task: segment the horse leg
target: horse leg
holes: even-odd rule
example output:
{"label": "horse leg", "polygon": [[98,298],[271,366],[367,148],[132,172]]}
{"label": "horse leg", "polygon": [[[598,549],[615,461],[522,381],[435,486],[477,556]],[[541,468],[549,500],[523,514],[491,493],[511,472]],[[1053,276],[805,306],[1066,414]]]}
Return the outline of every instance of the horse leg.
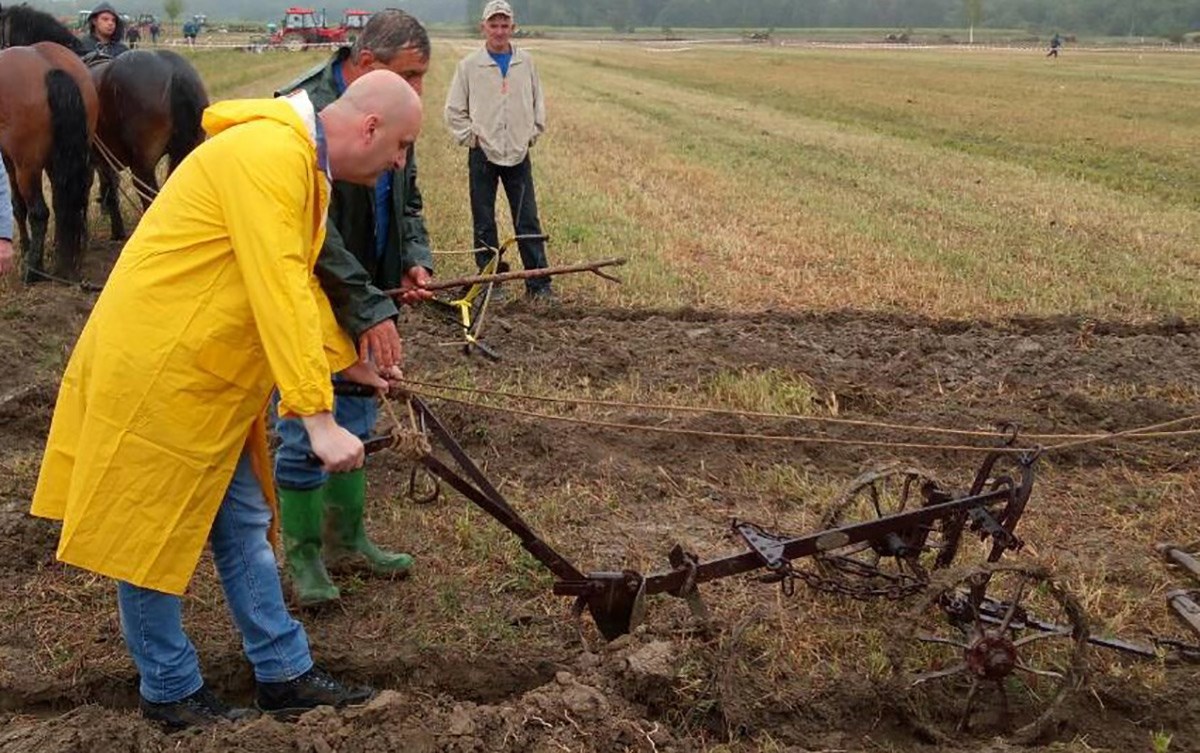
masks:
{"label": "horse leg", "polygon": [[11,198],[14,218],[17,234],[18,247],[23,249],[28,247],[30,241],[28,223],[28,209],[22,194],[22,188],[18,180],[17,169],[10,160],[4,159],[7,174],[9,178]]}
{"label": "horse leg", "polygon": [[[24,281],[28,284],[45,281],[44,272],[44,249],[50,211],[43,194],[41,170],[34,171],[27,168],[18,168],[18,180],[19,188],[14,194],[14,208],[21,230],[24,267]],[[28,230],[24,229],[28,222]]]}
{"label": "horse leg", "polygon": [[127,236],[120,208],[118,185],[119,176],[115,172],[101,157],[96,162],[96,170],[99,177],[99,200],[109,217],[112,241],[123,241]]}
{"label": "horse leg", "polygon": [[137,180],[139,187],[137,192],[142,203],[143,212],[149,209],[151,203],[158,192],[158,188],[154,164],[147,165],[140,159],[131,166],[131,171]]}

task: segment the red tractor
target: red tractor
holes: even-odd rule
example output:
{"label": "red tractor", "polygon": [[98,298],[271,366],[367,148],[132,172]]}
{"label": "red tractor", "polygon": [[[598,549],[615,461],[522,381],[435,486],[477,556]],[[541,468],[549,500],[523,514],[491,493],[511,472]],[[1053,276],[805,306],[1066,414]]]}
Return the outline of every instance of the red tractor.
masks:
{"label": "red tractor", "polygon": [[342,27],[346,30],[348,42],[352,43],[356,41],[357,37],[365,27],[372,16],[374,12],[370,11],[357,9],[349,9],[344,12],[342,23]]}
{"label": "red tractor", "polygon": [[288,7],[279,29],[272,34],[270,41],[271,46],[281,46],[290,51],[300,51],[310,45],[329,44],[341,44],[347,42],[347,29],[343,26],[330,28],[325,26],[323,13],[319,16],[313,8]]}

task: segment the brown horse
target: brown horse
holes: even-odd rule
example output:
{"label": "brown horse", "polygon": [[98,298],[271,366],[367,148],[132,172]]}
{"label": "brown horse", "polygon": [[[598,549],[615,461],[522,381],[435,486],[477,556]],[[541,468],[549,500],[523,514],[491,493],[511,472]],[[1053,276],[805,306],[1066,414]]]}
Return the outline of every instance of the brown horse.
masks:
{"label": "brown horse", "polygon": [[[13,208],[25,265],[25,281],[30,282],[44,279],[44,250],[50,212],[43,193],[43,172],[49,173],[55,219],[55,276],[67,278],[77,277],[80,252],[85,240],[87,198],[91,187],[90,143],[97,121],[97,95],[86,68],[73,52],[55,43],[46,42],[0,50],[0,147],[13,189]],[[0,12],[0,45],[7,44],[7,23]]]}
{"label": "brown horse", "polygon": [[165,155],[168,159],[168,174],[204,139],[201,121],[203,111],[208,105],[208,97],[198,73],[182,56],[167,50],[133,50],[91,69],[99,95],[100,111],[97,133],[97,167],[100,176],[101,198],[109,215],[113,239],[126,237],[116,189],[116,172],[123,167],[129,167],[144,209],[148,206],[158,191],[155,168]]}
{"label": "brown horse", "polygon": [[[123,239],[126,234],[119,208],[116,173],[128,166],[144,208],[158,191],[155,168],[164,156],[169,157],[169,172],[203,139],[201,120],[203,111],[208,105],[208,97],[198,72],[185,58],[168,50],[133,50],[114,59],[94,61],[91,69],[100,106],[95,142],[95,160],[100,177],[101,199],[109,215],[114,239]],[[19,4],[0,11],[0,46],[30,44],[39,41],[55,41],[82,54],[82,47],[70,31],[48,14]]]}

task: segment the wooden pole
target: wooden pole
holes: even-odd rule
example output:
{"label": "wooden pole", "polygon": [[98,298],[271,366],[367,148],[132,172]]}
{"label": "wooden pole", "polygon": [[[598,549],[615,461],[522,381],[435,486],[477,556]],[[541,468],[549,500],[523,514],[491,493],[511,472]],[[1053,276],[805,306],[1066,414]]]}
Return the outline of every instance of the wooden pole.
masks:
{"label": "wooden pole", "polygon": [[[614,258],[593,262],[586,262],[572,265],[513,271],[488,275],[472,275],[446,280],[431,280],[420,289],[434,291],[458,288],[476,284],[497,283],[512,280],[547,277],[556,275],[589,271],[619,284],[619,279],[600,271],[601,268],[626,264],[625,258]],[[398,297],[412,289],[397,288],[384,291],[387,295]]]}

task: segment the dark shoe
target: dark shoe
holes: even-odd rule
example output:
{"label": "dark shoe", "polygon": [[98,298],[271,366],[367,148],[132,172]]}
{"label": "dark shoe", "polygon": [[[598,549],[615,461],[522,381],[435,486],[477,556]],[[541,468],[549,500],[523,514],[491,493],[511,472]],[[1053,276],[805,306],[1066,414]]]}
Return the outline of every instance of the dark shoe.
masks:
{"label": "dark shoe", "polygon": [[546,287],[531,290],[527,290],[525,297],[528,302],[543,305],[552,305],[557,303],[557,296],[551,287]]}
{"label": "dark shoe", "polygon": [[491,303],[503,303],[507,301],[509,297],[507,289],[502,283],[496,283],[492,285],[489,299]]}
{"label": "dark shoe", "polygon": [[274,683],[258,682],[256,705],[260,711],[282,718],[292,717],[314,708],[327,705],[337,708],[362,704],[374,697],[375,691],[368,687],[348,687],[340,683],[319,667],[315,666],[306,673],[289,681]]}
{"label": "dark shoe", "polygon": [[253,718],[258,715],[252,709],[232,707],[224,703],[205,685],[194,693],[179,701],[167,703],[154,703],[141,698],[139,703],[141,715],[146,719],[158,723],[170,731],[176,731],[191,727],[211,725],[221,721],[235,721]]}

